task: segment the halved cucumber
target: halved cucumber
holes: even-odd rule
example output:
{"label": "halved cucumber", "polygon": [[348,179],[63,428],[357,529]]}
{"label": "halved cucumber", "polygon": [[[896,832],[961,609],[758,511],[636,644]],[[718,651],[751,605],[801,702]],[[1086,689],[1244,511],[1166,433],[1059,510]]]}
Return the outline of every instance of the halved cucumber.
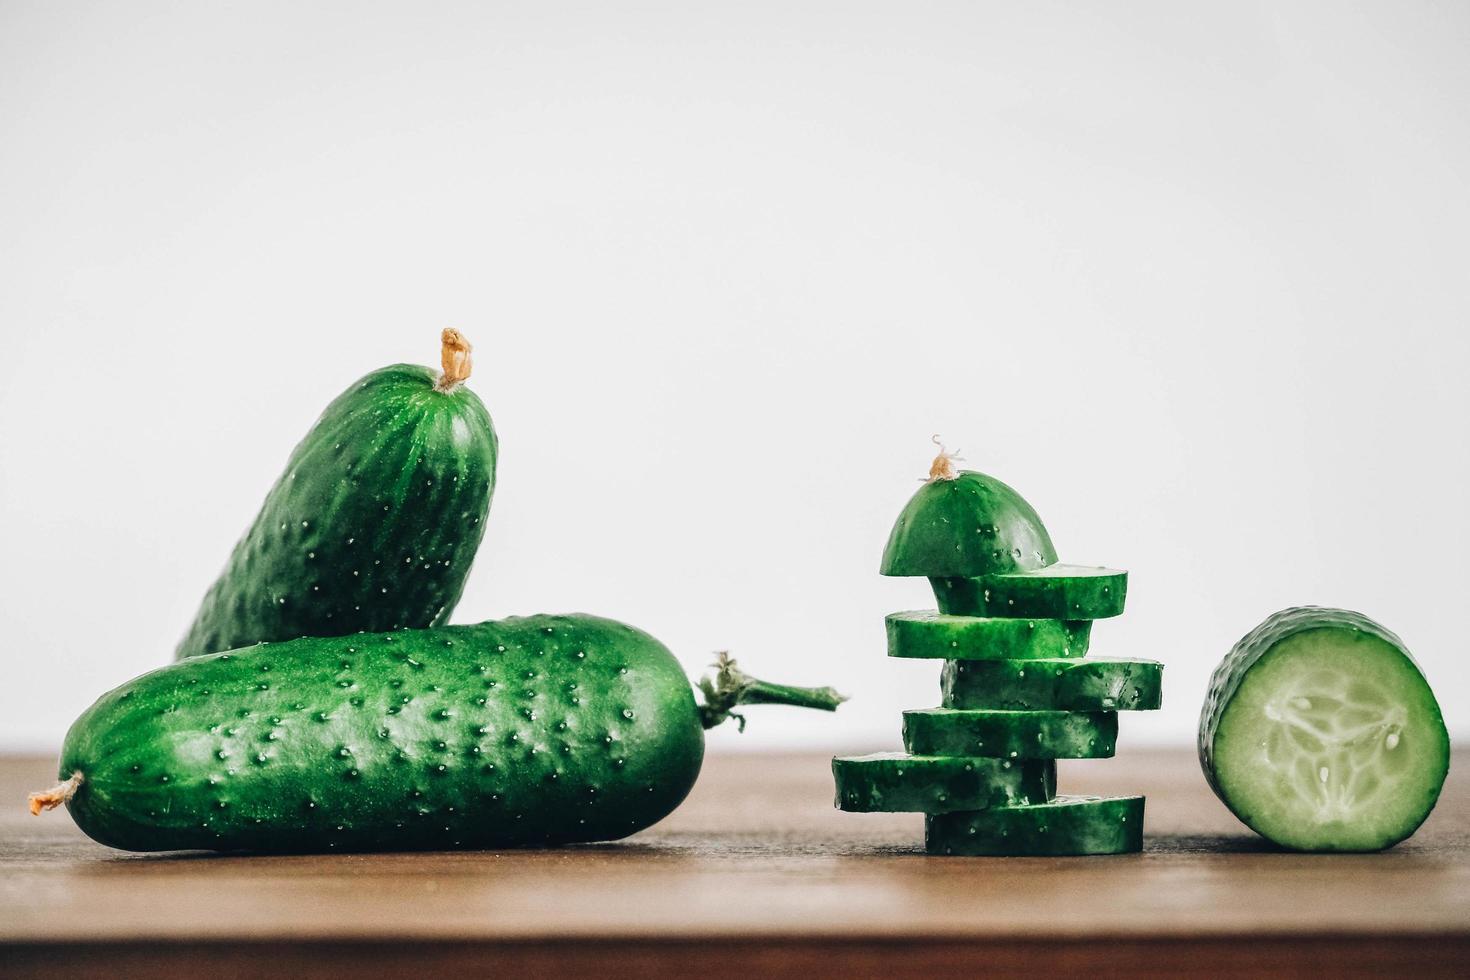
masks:
{"label": "halved cucumber", "polygon": [[1199,753],[1206,776],[1222,801],[1253,830],[1287,848],[1312,851],[1369,851],[1387,848],[1411,835],[1434,808],[1449,767],[1449,740],[1440,710],[1426,679],[1398,637],[1359,612],[1303,606],[1278,612],[1237,643],[1214,673],[1200,722]]}
{"label": "halved cucumber", "polygon": [[922,610],[894,613],[886,617],[889,656],[902,658],[959,659],[1027,659],[1083,657],[1087,652],[1091,625],[1089,621],[1068,621],[1052,619],[1021,619],[947,615],[933,611]]}
{"label": "halved cucumber", "polygon": [[1114,755],[1117,730],[1117,714],[1111,711],[1083,712],[1049,711],[957,710],[939,708],[903,711],[903,739],[906,750],[916,755],[973,756],[1016,759],[1105,758]]}
{"label": "halved cucumber", "polygon": [[1136,852],[1141,850],[1145,799],[1141,796],[1117,797],[1060,796],[1047,803],[1020,807],[1000,807],[987,810],[930,815],[925,817],[925,845],[929,854],[1014,856],[1093,855]]}
{"label": "halved cucumber", "polygon": [[1113,617],[1122,614],[1127,593],[1127,572],[1103,567],[1054,564],[1035,570],[968,578],[930,578],[940,611],[948,614],[1013,618],[1039,617],[1072,620],[1091,620]]}
{"label": "halved cucumber", "polygon": [[1150,710],[1160,708],[1162,664],[1154,661],[1095,658],[1087,659],[993,660],[949,660],[942,671],[943,707],[963,709],[986,709],[1091,711],[1110,710]]}
{"label": "halved cucumber", "polygon": [[1055,796],[1056,765],[1054,761],[922,756],[888,752],[856,757],[834,757],[832,765],[836,786],[836,807],[849,812],[912,812],[935,813],[1046,802]]}

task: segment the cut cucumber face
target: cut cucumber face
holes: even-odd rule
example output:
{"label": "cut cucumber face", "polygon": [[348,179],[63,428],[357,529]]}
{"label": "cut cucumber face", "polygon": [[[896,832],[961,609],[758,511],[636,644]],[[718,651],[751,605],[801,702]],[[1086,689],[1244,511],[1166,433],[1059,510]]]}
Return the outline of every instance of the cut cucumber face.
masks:
{"label": "cut cucumber face", "polygon": [[915,755],[972,756],[1017,759],[1106,758],[1114,755],[1117,730],[1117,714],[1111,711],[1085,712],[1053,711],[957,710],[939,708],[904,711],[903,716],[903,737],[906,750]]}
{"label": "cut cucumber face", "polygon": [[1160,707],[1162,664],[1152,661],[1094,658],[1088,659],[1002,660],[952,660],[947,662],[941,675],[944,708],[980,709],[1095,711],[1112,710],[1152,710]]}
{"label": "cut cucumber face", "polygon": [[1057,562],[1056,550],[1036,511],[1012,488],[995,478],[973,471],[962,471],[951,479],[931,479],[919,488],[898,518],[885,548],[880,573],[893,576],[970,576],[1039,568]]}
{"label": "cut cucumber face", "polygon": [[1127,589],[1127,572],[1103,567],[1054,564],[1037,570],[979,577],[930,577],[940,612],[957,615],[1016,618],[1050,618],[1068,620],[1090,620],[1114,617],[1123,613]]}
{"label": "cut cucumber face", "polygon": [[1081,658],[1087,653],[1091,622],[1047,619],[1021,619],[947,615],[932,611],[911,611],[891,614],[886,618],[889,657],[957,660],[990,659],[1034,660],[1040,658]]}
{"label": "cut cucumber face", "polygon": [[939,813],[1046,802],[1055,796],[1056,766],[1052,760],[1027,761],[1006,759],[917,756],[898,753],[881,753],[863,756],[834,758],[832,766],[836,784],[836,807],[849,812],[908,812]]}
{"label": "cut cucumber face", "polygon": [[929,854],[983,856],[1045,856],[1117,854],[1141,851],[1145,799],[1140,796],[1102,798],[1079,796],[1061,796],[1048,803],[1021,807],[1005,807],[973,812],[955,812],[925,817],[925,845]]}
{"label": "cut cucumber face", "polygon": [[1279,612],[1241,640],[1216,670],[1201,720],[1199,749],[1204,772],[1221,800],[1254,831],[1287,848],[1310,851],[1372,851],[1389,847],[1412,834],[1433,809],[1449,767],[1449,740],[1437,702],[1417,664],[1394,634],[1357,612],[1304,606]]}

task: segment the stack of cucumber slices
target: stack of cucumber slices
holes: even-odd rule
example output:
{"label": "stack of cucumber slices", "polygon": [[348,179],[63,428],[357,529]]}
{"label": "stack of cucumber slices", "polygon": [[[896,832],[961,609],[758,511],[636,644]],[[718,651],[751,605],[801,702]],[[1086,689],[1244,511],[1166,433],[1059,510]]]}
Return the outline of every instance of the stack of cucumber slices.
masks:
{"label": "stack of cucumber slices", "polygon": [[894,527],[883,558],[882,574],[930,578],[939,610],[893,613],[886,621],[889,656],[943,660],[941,707],[903,712],[905,752],[833,759],[837,807],[853,812],[924,812],[926,850],[937,855],[1070,855],[1126,853],[1142,849],[1143,797],[1057,796],[1056,759],[1112,757],[1115,749],[1118,710],[1155,710],[1161,703],[1161,664],[1153,661],[1087,658],[1092,621],[1122,614],[1128,573],[1110,569],[1059,564],[1051,538],[1033,508],[1009,486],[982,473],[954,470],[951,456],[941,451],[928,480],[909,502]]}

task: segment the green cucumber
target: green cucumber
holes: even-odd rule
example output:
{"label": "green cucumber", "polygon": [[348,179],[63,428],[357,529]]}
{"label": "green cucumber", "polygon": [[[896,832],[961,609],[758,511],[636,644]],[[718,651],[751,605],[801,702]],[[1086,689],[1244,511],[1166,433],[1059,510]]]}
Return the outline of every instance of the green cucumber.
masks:
{"label": "green cucumber", "polygon": [[32,797],[33,812],[65,802],[81,830],[105,845],[136,851],[187,849],[291,851],[437,849],[550,844],[617,839],[649,826],[676,808],[696,779],[704,753],[703,730],[731,716],[737,703],[787,703],[832,710],[841,699],[829,689],[788,688],[750,680],[723,659],[717,681],[702,684],[707,704],[698,707],[678,662],[657,639],[622,623],[584,615],[540,615],[465,626],[296,640],[194,658],[146,674],[106,694],[74,723],[66,737],[60,767],[62,785]]}
{"label": "green cucumber", "polygon": [[461,383],[470,374],[469,345],[455,330],[443,332],[443,375],[415,365],[396,365],[368,374],[333,401],[294,451],[250,529],[236,545],[222,574],[208,591],[175,656],[180,659],[267,641],[430,626],[444,622],[458,601],[482,537],[494,487],[498,442],[492,422],[479,398]]}
{"label": "green cucumber", "polygon": [[1342,609],[1299,607],[1276,612],[1237,643],[1214,672],[1200,720],[1198,751],[1206,777],[1219,798],[1251,829],[1283,847],[1306,851],[1371,851],[1387,848],[1410,836],[1433,810],[1447,774],[1450,755],[1448,734],[1436,700],[1421,670],[1397,635],[1362,614]]}
{"label": "green cucumber", "polygon": [[930,854],[978,856],[1052,856],[1117,854],[1141,851],[1145,800],[1142,796],[1118,797],[1059,796],[1048,803],[931,815],[925,817],[925,846]]}
{"label": "green cucumber", "polygon": [[892,576],[972,576],[1037,569],[1058,561],[1054,546],[1036,511],[1010,486],[992,477],[973,471],[956,472],[943,450],[934,462],[929,480],[920,487],[903,510],[893,528],[884,551],[880,572]]}
{"label": "green cucumber", "polygon": [[1055,796],[1056,769],[1054,761],[924,756],[889,752],[856,757],[837,757],[831,762],[836,784],[836,807],[849,812],[910,812],[937,813],[1044,802]]}
{"label": "green cucumber", "polygon": [[1152,661],[1094,658],[1088,659],[1010,660],[952,660],[945,663],[941,678],[944,707],[963,709],[1056,710],[1079,711],[1122,710],[1152,710],[1160,707],[1162,664]]}
{"label": "green cucumber", "polygon": [[930,577],[941,612],[958,615],[1079,620],[1092,620],[1118,616],[1123,612],[1127,589],[1127,572],[1102,567],[1055,564],[1032,571],[976,577]]}
{"label": "green cucumber", "polygon": [[1117,731],[1117,712],[966,710],[939,708],[903,711],[903,738],[905,749],[914,755],[969,756],[1032,759],[1103,758],[1114,756]]}
{"label": "green cucumber", "polygon": [[910,611],[890,614],[886,619],[889,656],[903,658],[956,659],[1029,659],[1085,656],[1087,652],[1091,625],[1089,621],[1069,621],[1049,619],[1012,619],[946,615],[931,611]]}

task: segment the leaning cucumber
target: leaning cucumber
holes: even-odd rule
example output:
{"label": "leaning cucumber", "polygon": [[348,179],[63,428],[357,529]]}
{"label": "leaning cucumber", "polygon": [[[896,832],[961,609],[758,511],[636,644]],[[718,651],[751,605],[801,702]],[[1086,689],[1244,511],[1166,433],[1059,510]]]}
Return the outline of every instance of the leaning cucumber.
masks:
{"label": "leaning cucumber", "polygon": [[1150,710],[1160,708],[1162,664],[1152,661],[1095,658],[1091,659],[1013,660],[953,660],[946,662],[941,677],[944,707],[964,709],[1052,710],[1085,711],[1116,710]]}
{"label": "leaning cucumber", "polygon": [[1284,847],[1309,851],[1369,851],[1387,848],[1411,835],[1427,817],[1439,797],[1449,766],[1449,738],[1437,702],[1420,668],[1396,635],[1358,612],[1303,606],[1275,613],[1238,643],[1215,670],[1200,721],[1199,754],[1206,777],[1221,800],[1253,830]]}
{"label": "leaning cucumber", "polygon": [[917,756],[890,752],[857,757],[836,757],[832,764],[836,788],[836,807],[849,812],[910,812],[937,813],[1044,802],[1055,796],[1056,768],[1053,760],[1018,760],[972,757]]}
{"label": "leaning cucumber", "polygon": [[925,816],[925,847],[930,854],[985,856],[1100,855],[1141,851],[1145,799],[1139,796],[1106,798],[1079,796],[1060,796],[1049,802],[1022,807],[1004,807],[972,812],[958,812]]}
{"label": "leaning cucumber", "polygon": [[1048,619],[1015,619],[949,615],[922,610],[889,614],[886,619],[889,656],[903,658],[952,659],[1028,659],[1084,656],[1087,652],[1091,622]]}
{"label": "leaning cucumber", "polygon": [[930,581],[941,612],[962,615],[998,617],[1045,617],[1073,620],[1092,620],[1118,616],[1124,611],[1128,572],[1100,567],[1054,564],[1037,570],[979,577],[931,577]]}
{"label": "leaning cucumber", "polygon": [[256,642],[428,626],[442,623],[456,605],[483,534],[494,485],[498,443],[491,419],[477,396],[462,384],[470,373],[470,346],[457,331],[445,330],[442,339],[443,374],[416,365],[396,365],[368,374],[333,401],[294,451],[250,529],[236,545],[222,574],[210,589],[175,655],[181,658],[245,646]]}
{"label": "leaning cucumber", "polygon": [[958,710],[941,708],[903,711],[903,739],[906,750],[916,755],[978,756],[1016,759],[1106,758],[1114,755],[1117,730],[1117,714],[1112,711],[1080,712],[1054,711]]}
{"label": "leaning cucumber", "polygon": [[66,801],[77,824],[98,842],[129,850],[187,849],[294,851],[459,848],[563,843],[618,839],[660,820],[682,801],[700,771],[704,729],[720,723],[741,703],[784,703],[832,710],[841,699],[830,689],[790,688],[749,680],[723,660],[716,683],[703,683],[706,704],[697,706],[678,662],[654,637],[618,622],[584,615],[543,615],[455,627],[297,640],[195,658],[148,673],[103,696],[74,723],[63,746],[60,787],[32,797],[32,812]]}

